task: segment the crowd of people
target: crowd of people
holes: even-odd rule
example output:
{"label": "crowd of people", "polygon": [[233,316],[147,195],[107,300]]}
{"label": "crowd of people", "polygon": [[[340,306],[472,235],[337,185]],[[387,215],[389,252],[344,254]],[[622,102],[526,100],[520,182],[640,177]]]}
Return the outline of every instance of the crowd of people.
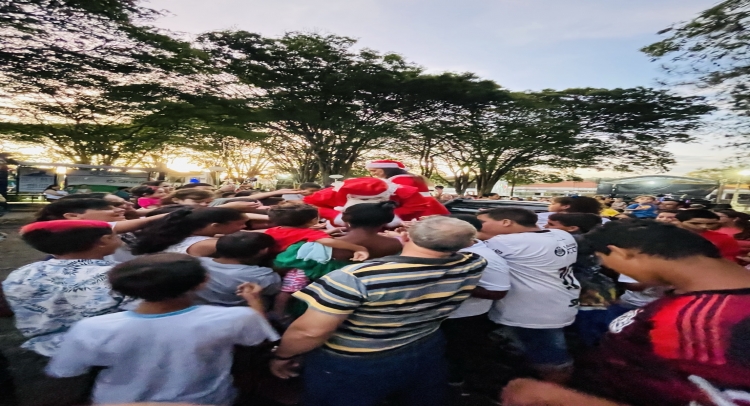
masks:
{"label": "crowd of people", "polygon": [[[296,189],[263,192],[195,183],[176,188],[159,180],[115,193],[61,193],[20,231],[24,241],[49,257],[13,271],[2,284],[4,296],[15,315],[17,328],[27,339],[22,348],[48,358],[49,385],[71,385],[72,379],[83,388],[74,399],[58,399],[56,404],[164,402],[204,405],[261,404],[276,391],[278,403],[318,406],[445,405],[449,397],[469,394],[477,385],[476,367],[487,346],[500,347],[510,369],[501,395],[490,394],[498,404],[510,406],[717,405],[750,405],[750,235],[750,216],[734,211],[691,207],[676,199],[640,196],[632,200],[604,197],[566,196],[551,198],[547,214],[514,207],[495,207],[475,214],[450,214],[425,184],[396,161],[382,160],[367,165],[373,177],[347,180],[331,188],[307,183]],[[244,351],[252,351],[257,368],[243,374],[236,358]]]}

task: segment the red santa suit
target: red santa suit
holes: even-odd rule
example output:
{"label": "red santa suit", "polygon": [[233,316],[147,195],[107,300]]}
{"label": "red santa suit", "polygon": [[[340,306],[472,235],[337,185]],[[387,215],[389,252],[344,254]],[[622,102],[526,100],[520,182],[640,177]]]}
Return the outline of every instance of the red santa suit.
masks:
{"label": "red santa suit", "polygon": [[[421,195],[427,199],[429,203],[429,208],[424,215],[450,215],[449,211],[436,199],[432,195],[427,184],[421,177],[406,173],[388,177],[387,181],[400,185],[409,186],[417,188]],[[376,169],[393,168],[406,170],[405,164],[392,160],[377,160],[369,162],[366,166],[367,169]]]}
{"label": "red santa suit", "polygon": [[319,207],[320,216],[336,226],[343,226],[347,225],[341,220],[341,214],[347,207],[360,203],[373,203],[390,200],[395,202],[399,205],[395,210],[395,219],[389,226],[397,226],[403,221],[410,221],[426,215],[429,210],[430,204],[419,192],[415,187],[400,185],[376,178],[356,178],[345,180],[339,187],[324,189],[304,198],[304,202]]}

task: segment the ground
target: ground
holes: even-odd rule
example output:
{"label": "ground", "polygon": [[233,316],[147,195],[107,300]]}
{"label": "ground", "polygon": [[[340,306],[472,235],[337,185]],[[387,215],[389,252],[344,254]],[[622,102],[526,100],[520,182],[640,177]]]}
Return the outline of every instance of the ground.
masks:
{"label": "ground", "polygon": [[[43,388],[38,387],[37,383],[42,376],[43,359],[19,348],[24,339],[14,326],[14,318],[0,317],[0,350],[10,363],[10,367],[17,389],[17,394],[20,405],[27,406],[35,406],[40,404],[39,399],[48,397]],[[0,231],[8,236],[0,242],[0,280],[4,280],[11,271],[21,266],[41,259],[44,255],[28,247],[20,238],[17,231],[19,227],[30,220],[31,212],[14,212],[0,218]]]}
{"label": "ground", "polygon": [[[46,359],[31,352],[23,350],[19,347],[24,340],[20,333],[14,328],[14,318],[0,317],[0,351],[9,361],[11,374],[15,383],[18,406],[56,406],[61,404],[55,400],[63,396],[62,392],[77,392],[81,385],[79,380],[61,385],[44,376],[43,371]],[[499,388],[509,377],[507,365],[493,360],[501,359],[496,348],[488,347],[486,353],[481,354],[481,359],[473,360],[475,385],[470,394],[453,393],[451,406],[487,406],[494,405]],[[44,255],[32,249],[22,242],[17,232],[20,227],[31,220],[31,212],[12,212],[0,219],[0,233],[5,233],[8,237],[0,242],[0,280],[4,280],[11,271],[19,267],[42,259]],[[269,390],[276,393],[276,399],[285,397],[277,392],[288,390],[282,386]],[[6,393],[0,393],[0,405],[10,404]],[[256,402],[251,402],[256,406],[263,406]],[[272,402],[267,405],[277,404]]]}

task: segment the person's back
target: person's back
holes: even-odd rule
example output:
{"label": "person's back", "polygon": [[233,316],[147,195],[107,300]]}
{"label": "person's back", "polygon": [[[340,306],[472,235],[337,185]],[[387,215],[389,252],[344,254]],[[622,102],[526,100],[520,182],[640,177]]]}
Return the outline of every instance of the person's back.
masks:
{"label": "person's back", "polygon": [[5,297],[16,316],[16,326],[28,340],[21,346],[45,356],[52,356],[63,340],[65,333],[74,323],[84,318],[118,311],[126,301],[124,297],[113,293],[106,280],[106,272],[113,267],[114,263],[104,260],[104,256],[113,253],[120,242],[106,222],[59,220],[34,223],[21,229],[21,235],[24,240],[38,250],[56,256],[52,259],[30,264],[11,272],[2,284]]}
{"label": "person's back", "polygon": [[73,376],[85,373],[90,366],[104,367],[98,378],[93,398],[95,404],[110,404],[141,401],[164,402],[188,402],[198,404],[229,405],[234,395],[230,373],[234,344],[254,345],[275,333],[265,323],[260,315],[249,308],[241,307],[226,308],[211,306],[194,306],[176,312],[154,315],[143,315],[130,311],[87,319],[80,322],[69,331],[69,339],[75,341],[75,347],[63,346],[49,367],[49,371],[58,376]]}
{"label": "person's back", "polygon": [[253,292],[246,293],[245,284],[239,288],[253,308],[202,306],[191,306],[190,292],[199,288],[206,278],[206,271],[202,268],[198,259],[181,254],[157,254],[139,258],[117,266],[109,274],[113,289],[144,300],[136,310],[91,318],[78,323],[68,333],[66,341],[47,367],[47,373],[59,377],[69,377],[83,374],[93,367],[104,367],[97,377],[93,393],[93,404],[117,404],[133,402],[184,402],[194,404],[231,405],[235,396],[230,373],[235,345],[253,346],[267,340],[275,340],[279,337],[262,316],[262,305],[259,300],[260,286],[252,287]]}
{"label": "person's back", "polygon": [[378,234],[386,225],[392,221],[394,215],[395,203],[388,201],[389,202],[371,203],[364,203],[351,206],[346,209],[342,216],[342,220],[349,225],[349,230],[346,235],[337,239],[365,247],[370,253],[370,258],[379,258],[398,254],[402,249],[403,245],[398,239],[389,237],[382,236]]}
{"label": "person's back", "polygon": [[296,293],[295,297],[308,303],[309,309],[287,329],[271,363],[271,370],[276,376],[286,378],[296,366],[293,357],[307,352],[303,374],[305,405],[350,406],[354,398],[359,406],[375,406],[392,396],[395,402],[412,405],[444,405],[447,374],[444,358],[444,337],[437,331],[441,324],[476,288],[487,261],[475,254],[455,253],[470,244],[477,234],[474,226],[460,220],[443,217],[432,217],[416,223],[410,228],[402,256],[386,257],[334,271]]}
{"label": "person's back", "polygon": [[502,300],[495,302],[489,314],[490,320],[503,326],[506,333],[515,339],[527,361],[546,380],[563,382],[569,378],[573,361],[568,352],[563,328],[574,323],[578,308],[581,287],[573,272],[573,266],[577,259],[577,242],[569,233],[556,229],[541,230],[536,226],[538,219],[536,214],[526,209],[514,208],[497,208],[480,213],[478,217],[483,224],[482,233],[491,237],[486,245],[507,261],[510,271],[511,289]]}
{"label": "person's back", "polygon": [[199,259],[208,272],[209,280],[205,287],[196,292],[196,303],[226,306],[237,306],[244,305],[245,301],[236,295],[237,287],[246,282],[257,283],[263,290],[263,296],[269,297],[279,292],[282,278],[270,268],[255,265],[261,258],[266,255],[275,242],[272,237],[262,233],[239,232],[218,238],[216,246],[217,258],[204,257]]}
{"label": "person's back", "polygon": [[[359,286],[356,296],[336,297],[330,300],[320,296],[317,302],[326,307],[335,308],[342,305],[339,301],[343,298],[347,306],[355,301],[359,305],[349,317],[350,322],[341,325],[336,333],[327,341],[327,347],[337,352],[352,354],[363,352],[377,352],[406,345],[430,334],[437,330],[443,318],[447,318],[469,295],[478,282],[486,262],[478,254],[463,253],[439,260],[425,260],[396,256],[385,257],[359,264],[349,266],[325,276],[318,282],[332,287],[342,284]],[[297,298],[309,302],[310,297],[318,292],[318,284],[314,284],[295,294]],[[447,298],[438,307],[429,297],[433,296]],[[372,325],[382,325],[373,331]]]}
{"label": "person's back", "polygon": [[683,406],[695,402],[703,403],[704,393],[687,378],[693,375],[703,378],[731,397],[730,391],[750,392],[750,364],[747,350],[750,346],[750,274],[739,265],[723,260],[717,248],[697,235],[667,224],[648,221],[634,221],[606,225],[585,237],[604,265],[643,284],[671,285],[676,292],[624,314],[612,322],[599,350],[581,362],[579,370],[583,389],[617,401],[635,405]]}
{"label": "person's back", "polygon": [[580,285],[573,275],[572,266],[577,260],[577,242],[568,232],[552,229],[532,232],[498,235],[487,241],[487,245],[507,261],[510,271],[512,289],[502,301],[497,301],[490,313],[490,318],[501,324],[534,328],[550,328],[563,327],[572,323],[576,314],[580,292]]}

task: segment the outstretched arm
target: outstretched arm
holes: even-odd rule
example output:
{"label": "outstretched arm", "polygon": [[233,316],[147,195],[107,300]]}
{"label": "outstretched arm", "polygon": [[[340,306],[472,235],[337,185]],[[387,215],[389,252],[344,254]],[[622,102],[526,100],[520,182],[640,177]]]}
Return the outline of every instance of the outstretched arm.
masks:
{"label": "outstretched arm", "polygon": [[169,213],[162,214],[143,218],[139,219],[119,221],[114,224],[112,228],[117,234],[121,234],[138,230],[144,227],[151,222],[159,219],[167,215]]}
{"label": "outstretched arm", "polygon": [[315,241],[316,242],[329,247],[334,248],[349,250],[354,252],[353,260],[358,261],[363,261],[369,257],[369,253],[367,248],[341,240],[330,238],[324,238],[319,240]]}

